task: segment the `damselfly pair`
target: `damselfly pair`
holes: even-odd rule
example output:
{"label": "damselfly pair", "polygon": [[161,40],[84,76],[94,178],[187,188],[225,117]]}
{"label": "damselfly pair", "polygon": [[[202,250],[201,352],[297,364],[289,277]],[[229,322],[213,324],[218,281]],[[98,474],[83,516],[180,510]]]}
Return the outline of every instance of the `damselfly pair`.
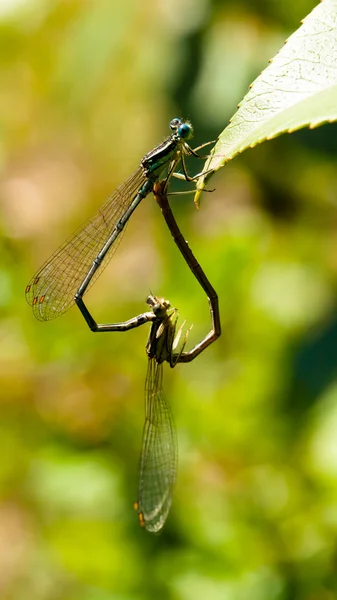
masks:
{"label": "damselfly pair", "polygon": [[[39,270],[26,287],[26,297],[38,320],[49,320],[62,315],[75,301],[92,331],[124,331],[150,321],[152,325],[147,350],[149,361],[146,389],[146,421],[144,427],[139,490],[139,498],[136,504],[141,524],[151,531],[159,531],[164,524],[171,502],[176,473],[176,443],[171,413],[162,393],[162,363],[168,361],[172,367],[178,362],[188,362],[192,360],[220,335],[220,323],[217,296],[197,262],[180,232],[169,206],[166,194],[170,177],[174,176],[193,182],[197,177],[189,177],[185,164],[185,156],[190,155],[200,156],[196,153],[201,147],[194,150],[185,142],[193,135],[190,123],[174,118],[169,125],[173,133],[162,143],[144,157],[138,168],[106,201],[94,217],[83,224],[51,257]],[[189,352],[174,353],[177,310],[169,308],[169,303],[151,296],[149,300],[152,310],[122,323],[108,324],[97,324],[84,304],[83,296],[110,260],[119,242],[126,223],[137,206],[152,191],[153,191],[175,241],[192,271],[209,297],[213,329],[204,340]],[[180,162],[184,173],[174,172]],[[166,178],[160,183],[160,178],[164,173]]]}

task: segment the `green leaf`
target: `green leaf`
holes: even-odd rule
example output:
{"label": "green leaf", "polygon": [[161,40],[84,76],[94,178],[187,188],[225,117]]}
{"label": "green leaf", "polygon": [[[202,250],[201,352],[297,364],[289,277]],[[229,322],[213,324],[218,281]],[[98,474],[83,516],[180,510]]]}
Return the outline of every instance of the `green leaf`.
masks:
{"label": "green leaf", "polygon": [[219,169],[241,152],[262,142],[273,138],[285,132],[289,133],[306,126],[312,128],[337,119],[337,0],[323,0],[303,21],[301,26],[286,42],[284,46],[267,67],[253,83],[227,127],[220,135],[205,164],[202,175],[198,181],[195,202],[198,204],[200,194],[211,174]]}

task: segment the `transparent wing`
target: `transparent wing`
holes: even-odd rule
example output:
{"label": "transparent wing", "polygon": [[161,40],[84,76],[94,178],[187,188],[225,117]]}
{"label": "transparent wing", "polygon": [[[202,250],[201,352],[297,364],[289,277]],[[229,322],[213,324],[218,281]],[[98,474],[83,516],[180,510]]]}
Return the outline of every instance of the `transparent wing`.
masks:
{"label": "transparent wing", "polygon": [[[126,182],[117,187],[113,193],[105,202],[94,217],[86,221],[44,264],[34,276],[26,287],[26,299],[33,309],[35,317],[40,320],[49,320],[57,317],[70,308],[74,301],[74,296],[96,257],[119,220],[131,203],[146,180],[143,170],[139,167],[129,178]],[[117,248],[122,236],[122,231],[109,251],[89,284],[88,289],[102,272]]]}
{"label": "transparent wing", "polygon": [[146,417],[143,433],[142,448],[140,467],[139,494],[138,500],[135,504],[138,511],[140,523],[150,532],[159,532],[165,523],[171,505],[173,491],[176,479],[177,467],[177,440],[171,410],[164,397],[162,389],[162,364],[158,364],[154,358],[149,360],[149,362],[145,387]]}

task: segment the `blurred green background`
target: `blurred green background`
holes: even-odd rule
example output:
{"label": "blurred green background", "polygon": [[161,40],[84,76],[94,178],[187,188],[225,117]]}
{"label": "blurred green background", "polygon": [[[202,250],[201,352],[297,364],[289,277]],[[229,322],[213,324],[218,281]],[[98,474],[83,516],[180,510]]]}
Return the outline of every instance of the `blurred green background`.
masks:
{"label": "blurred green background", "polygon": [[[165,369],[164,386],[175,417],[179,442],[179,473],[172,509],[162,534],[154,537],[140,529],[132,505],[137,493],[138,462],[144,414],[143,401],[148,325],[124,334],[92,335],[75,307],[56,322],[39,323],[24,300],[25,285],[51,252],[136,168],[141,157],[168,134],[168,123],[176,115],[191,119],[195,127],[195,146],[220,134],[250,84],[316,3],[305,1],[135,0],[0,0],[0,118],[1,122],[0,267],[0,598],[8,600],[105,600],[152,599],[197,600],[333,600],[337,590],[337,323],[336,300],[337,274],[337,138],[335,125],[284,136],[241,155],[211,180],[216,192],[203,195],[200,212],[196,211],[189,195],[172,198],[173,210],[186,237],[219,294],[223,336],[193,363]],[[148,291],[167,297],[193,327],[188,344],[198,342],[211,328],[207,301],[179,255],[151,196],[134,213],[116,256],[85,298],[98,323],[124,320],[144,311]],[[202,167],[193,160],[189,170],[194,172]]]}

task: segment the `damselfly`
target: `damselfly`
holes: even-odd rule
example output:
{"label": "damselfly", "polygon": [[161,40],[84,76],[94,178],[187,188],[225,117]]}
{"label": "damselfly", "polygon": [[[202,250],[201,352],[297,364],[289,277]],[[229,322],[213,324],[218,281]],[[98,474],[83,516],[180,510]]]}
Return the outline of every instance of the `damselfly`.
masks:
{"label": "damselfly", "polygon": [[171,308],[169,301],[149,295],[147,302],[152,308],[155,318],[152,324],[146,349],[149,360],[145,385],[145,422],[143,434],[138,495],[138,500],[133,504],[138,513],[140,524],[151,532],[160,532],[166,520],[171,505],[177,470],[177,447],[176,434],[171,411],[163,393],[163,362],[168,361],[172,367],[176,364],[179,354],[175,356],[174,351],[178,345],[181,329],[176,336],[177,309]]}
{"label": "damselfly", "polygon": [[210,344],[209,340],[196,345],[190,352],[184,352],[189,330],[185,334],[180,350],[178,348],[184,324],[176,331],[178,316],[177,309],[171,307],[169,301],[150,295],[146,302],[151,306],[154,315],[146,349],[149,360],[145,385],[145,421],[143,433],[138,493],[138,499],[133,505],[138,514],[140,525],[150,532],[158,533],[162,528],[166,520],[171,506],[177,471],[177,440],[172,413],[163,393],[163,363],[168,361],[172,368],[179,362],[189,362]]}
{"label": "damselfly", "polygon": [[30,281],[26,288],[26,296],[28,303],[32,306],[35,317],[40,320],[50,320],[64,313],[76,301],[81,311],[81,301],[84,294],[96,279],[111,258],[121,238],[121,234],[129,218],[138,205],[152,190],[155,183],[165,171],[167,180],[174,174],[174,170],[181,161],[183,174],[175,174],[189,181],[195,180],[188,176],[184,159],[186,155],[198,155],[186,142],[193,134],[191,123],[175,117],[170,123],[172,134],[142,159],[139,167],[125,182],[121,184],[105,202],[94,217],[88,220],[47,260]]}

